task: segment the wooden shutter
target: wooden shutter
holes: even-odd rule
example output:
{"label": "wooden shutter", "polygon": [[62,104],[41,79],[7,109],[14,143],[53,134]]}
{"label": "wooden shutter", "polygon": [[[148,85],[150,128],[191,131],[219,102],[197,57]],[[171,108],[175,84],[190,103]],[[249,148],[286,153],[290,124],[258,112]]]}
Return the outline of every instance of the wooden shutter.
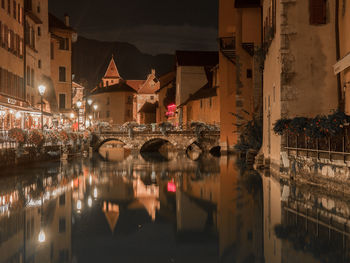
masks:
{"label": "wooden shutter", "polygon": [[327,0],[308,0],[310,1],[309,8],[310,20],[310,24],[314,25],[321,24],[325,24],[326,22],[326,8]]}

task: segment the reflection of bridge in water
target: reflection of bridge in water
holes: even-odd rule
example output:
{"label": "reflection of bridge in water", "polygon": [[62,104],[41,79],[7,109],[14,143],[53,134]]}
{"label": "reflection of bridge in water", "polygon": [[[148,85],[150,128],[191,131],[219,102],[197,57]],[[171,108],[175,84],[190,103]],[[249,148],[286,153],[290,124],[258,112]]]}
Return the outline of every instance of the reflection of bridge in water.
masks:
{"label": "reflection of bridge in water", "polygon": [[97,135],[97,137],[92,146],[96,152],[102,145],[108,142],[115,141],[121,142],[124,148],[140,152],[141,150],[148,149],[158,148],[165,144],[169,144],[177,151],[183,152],[193,145],[198,146],[203,151],[208,152],[214,148],[219,146],[220,131],[203,131],[199,132],[188,130],[184,131],[178,130],[180,131],[166,131],[168,132],[155,131],[103,131]]}

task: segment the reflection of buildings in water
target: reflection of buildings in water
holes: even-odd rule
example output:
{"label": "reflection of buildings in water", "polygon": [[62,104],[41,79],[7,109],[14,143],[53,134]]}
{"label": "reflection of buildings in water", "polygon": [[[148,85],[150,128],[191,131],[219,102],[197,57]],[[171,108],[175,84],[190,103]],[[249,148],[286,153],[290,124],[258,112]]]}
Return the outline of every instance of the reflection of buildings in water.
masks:
{"label": "reflection of buildings in water", "polygon": [[99,194],[99,198],[102,200],[118,202],[125,202],[130,201],[134,199],[134,194],[133,183],[125,177],[123,176],[110,176],[108,180],[107,181],[102,183],[97,187]]}
{"label": "reflection of buildings in water", "polygon": [[106,202],[103,202],[103,206],[102,210],[104,213],[109,226],[112,233],[113,233],[116,226],[117,222],[119,218],[119,205],[108,202],[104,201]]}
{"label": "reflection of buildings in water", "polygon": [[107,160],[111,161],[120,162],[124,161],[126,157],[128,157],[130,154],[130,150],[123,148],[124,144],[122,142],[114,141],[113,141],[105,143],[101,148],[100,146],[99,153],[100,155]]}
{"label": "reflection of buildings in water", "polygon": [[[261,180],[256,174],[251,177],[247,174],[241,177],[233,159],[222,157],[220,164],[220,195],[218,203],[218,219],[219,241],[221,262],[263,262],[263,245],[262,220],[263,213],[261,201],[262,197]],[[251,188],[252,184],[256,184],[251,192],[247,191]],[[254,180],[248,181],[249,178]]]}
{"label": "reflection of buildings in water", "polygon": [[156,211],[160,210],[159,193],[159,186],[158,186],[154,184],[147,185],[142,181],[140,177],[137,178],[137,179],[133,181],[134,196],[143,206],[145,208],[152,219],[154,221],[156,217]]}
{"label": "reflection of buildings in water", "polygon": [[207,227],[216,225],[217,212],[217,205],[219,193],[219,177],[215,173],[210,176],[205,176],[201,179],[197,179],[194,173],[184,173],[181,178],[178,178],[176,195],[177,211],[177,227],[178,231],[184,231],[188,230],[197,231],[202,231]]}
{"label": "reflection of buildings in water", "polygon": [[[19,209],[10,213],[0,216],[0,262],[70,262],[71,258],[71,204],[70,191],[69,191],[56,198],[45,202],[43,206],[39,207],[36,206]],[[45,241],[41,244],[38,239],[40,230],[44,230],[45,236]]]}
{"label": "reflection of buildings in water", "polygon": [[311,187],[293,186],[281,185],[272,178],[264,178],[265,204],[265,257],[267,262],[291,262],[319,262],[320,259],[325,262],[349,262],[350,258],[349,241],[350,233],[349,228],[350,208],[348,202],[342,198],[331,197],[317,191],[313,191]]}

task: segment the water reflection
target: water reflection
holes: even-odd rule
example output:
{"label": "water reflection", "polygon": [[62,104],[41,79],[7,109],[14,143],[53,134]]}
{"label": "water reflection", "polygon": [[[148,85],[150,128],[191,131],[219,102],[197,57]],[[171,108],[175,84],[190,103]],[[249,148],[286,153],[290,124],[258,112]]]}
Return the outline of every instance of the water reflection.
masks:
{"label": "water reflection", "polygon": [[280,182],[271,177],[262,176],[254,171],[240,172],[235,163],[235,158],[202,156],[197,161],[178,155],[168,162],[148,162],[140,155],[127,155],[115,162],[107,162],[98,158],[62,163],[44,164],[28,168],[20,168],[3,171],[0,186],[0,262],[168,262],[236,262],[240,263],[259,262],[349,262],[348,222],[350,214],[349,202],[342,197],[331,196],[310,187],[295,186],[290,182]]}

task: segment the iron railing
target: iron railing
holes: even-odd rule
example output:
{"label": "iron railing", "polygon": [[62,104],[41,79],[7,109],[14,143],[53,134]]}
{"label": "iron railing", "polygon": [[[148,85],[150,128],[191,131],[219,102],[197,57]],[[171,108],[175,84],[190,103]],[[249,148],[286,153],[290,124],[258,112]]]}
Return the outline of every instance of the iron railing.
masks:
{"label": "iron railing", "polygon": [[286,142],[285,148],[289,156],[298,156],[313,157],[319,159],[323,158],[331,160],[333,159],[346,161],[350,161],[350,126],[345,127],[342,133],[332,136],[328,136],[320,138],[311,138],[304,135],[299,135],[287,133],[285,136]]}

